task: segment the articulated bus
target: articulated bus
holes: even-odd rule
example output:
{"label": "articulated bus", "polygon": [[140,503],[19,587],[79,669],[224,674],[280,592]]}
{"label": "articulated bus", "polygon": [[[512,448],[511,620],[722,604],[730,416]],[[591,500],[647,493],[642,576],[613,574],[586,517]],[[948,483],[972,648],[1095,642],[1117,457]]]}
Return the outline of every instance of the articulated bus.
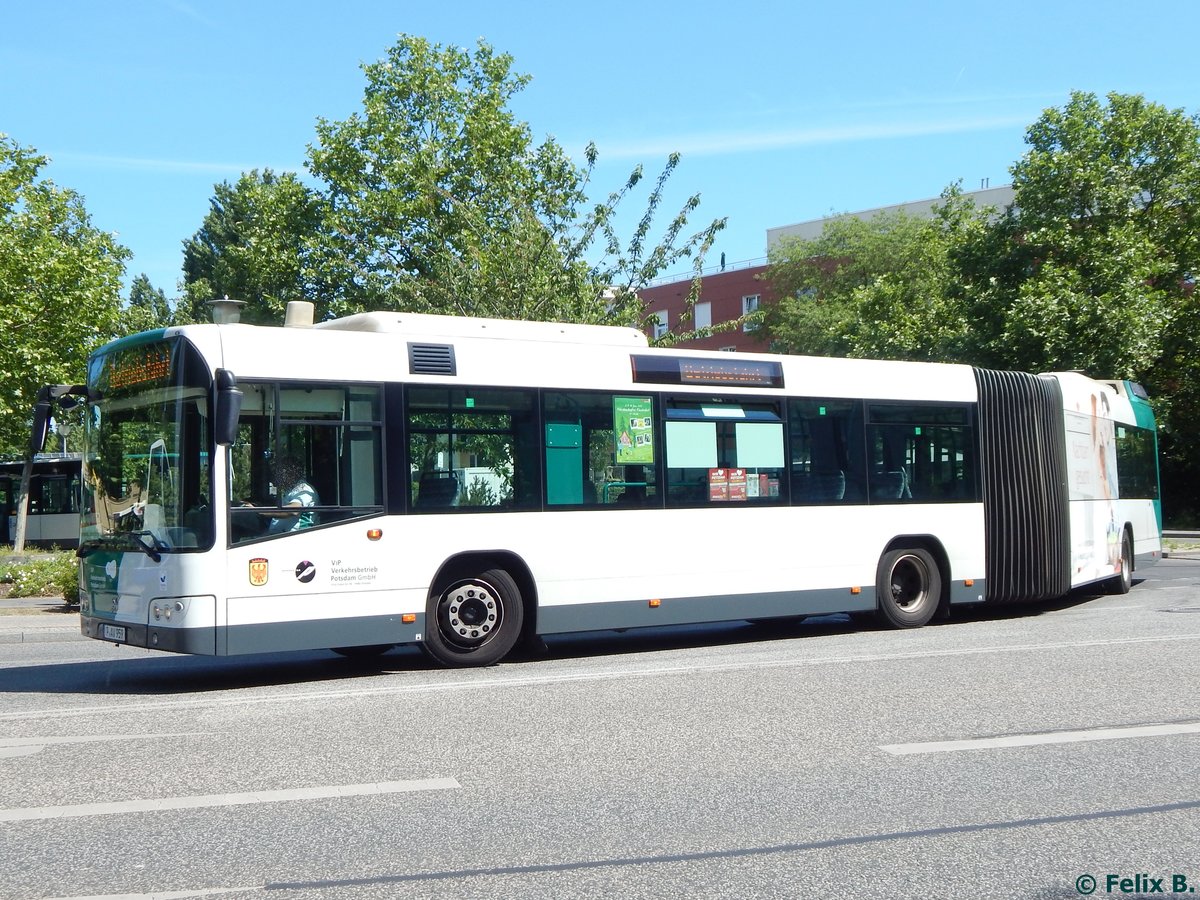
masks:
{"label": "articulated bus", "polygon": [[1049,600],[1087,583],[1128,592],[1134,569],[1162,555],[1155,423],[1143,390],[1131,382],[1099,382],[1075,373],[1032,375],[957,365],[655,349],[637,329],[372,312],[299,326],[188,325],[116,340],[92,355],[86,385],[54,388],[87,402],[80,573],[83,634],[95,639],[177,652],[220,655],[327,648],[352,656],[415,643],[444,666],[492,665],[523,641],[560,633],[867,612],[896,627],[916,627],[970,605]]}

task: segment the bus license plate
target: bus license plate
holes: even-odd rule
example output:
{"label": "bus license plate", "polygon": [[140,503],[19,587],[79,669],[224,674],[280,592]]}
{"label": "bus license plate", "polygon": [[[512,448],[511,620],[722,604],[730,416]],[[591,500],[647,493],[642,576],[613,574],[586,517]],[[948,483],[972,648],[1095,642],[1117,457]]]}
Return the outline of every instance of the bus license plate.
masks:
{"label": "bus license plate", "polygon": [[103,639],[120,642],[126,642],[126,627],[104,624],[101,627],[101,636]]}

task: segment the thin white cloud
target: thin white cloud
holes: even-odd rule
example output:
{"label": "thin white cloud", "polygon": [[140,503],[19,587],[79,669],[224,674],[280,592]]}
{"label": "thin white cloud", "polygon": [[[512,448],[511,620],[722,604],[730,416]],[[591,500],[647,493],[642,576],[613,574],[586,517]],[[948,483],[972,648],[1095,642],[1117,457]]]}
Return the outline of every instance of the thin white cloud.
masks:
{"label": "thin white cloud", "polygon": [[703,134],[682,134],[671,136],[653,136],[633,141],[596,142],[605,160],[622,160],[664,155],[677,151],[689,157],[729,155],[822,145],[885,140],[914,137],[996,130],[1028,125],[1028,116],[1021,115],[917,122],[838,125],[787,130],[718,132]]}
{"label": "thin white cloud", "polygon": [[[1014,108],[1029,116],[1031,121],[1045,106],[1063,102],[1069,97],[1069,89],[1050,91],[997,93],[993,92],[955,93],[937,95],[910,93],[889,97],[873,97],[866,99],[839,98],[836,108],[841,115],[854,112],[905,114],[912,116],[930,115],[927,111],[957,108],[965,111],[958,115],[968,116],[972,110],[986,109],[997,110]],[[778,120],[781,116],[816,115],[828,115],[828,105],[808,107],[765,107],[756,110],[756,114],[773,116]]]}
{"label": "thin white cloud", "polygon": [[129,170],[163,174],[236,175],[255,169],[262,170],[268,168],[277,173],[286,172],[303,172],[303,166],[294,164],[264,166],[260,164],[245,164],[208,161],[196,161],[173,159],[130,157],[72,153],[47,153],[53,162],[80,167]]}
{"label": "thin white cloud", "polygon": [[166,5],[185,17],[204,25],[211,27],[215,27],[215,22],[202,14],[192,5],[181,0],[168,0]]}

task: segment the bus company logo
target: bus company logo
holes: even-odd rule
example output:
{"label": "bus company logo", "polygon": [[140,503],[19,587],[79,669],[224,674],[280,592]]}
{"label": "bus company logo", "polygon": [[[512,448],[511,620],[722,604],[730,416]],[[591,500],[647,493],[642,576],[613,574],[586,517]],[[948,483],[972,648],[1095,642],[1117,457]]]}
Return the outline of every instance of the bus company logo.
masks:
{"label": "bus company logo", "polygon": [[312,562],[307,560],[299,563],[296,568],[295,573],[296,579],[302,583],[309,583],[314,579],[316,572],[316,568]]}
{"label": "bus company logo", "polygon": [[249,560],[249,581],[254,586],[262,586],[266,584],[268,580],[268,560],[265,558],[253,558]]}

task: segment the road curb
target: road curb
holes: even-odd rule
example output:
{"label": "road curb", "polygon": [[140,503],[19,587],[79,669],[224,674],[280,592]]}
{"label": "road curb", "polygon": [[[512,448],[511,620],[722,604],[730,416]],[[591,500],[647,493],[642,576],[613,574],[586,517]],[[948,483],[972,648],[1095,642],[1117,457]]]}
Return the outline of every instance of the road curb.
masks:
{"label": "road curb", "polygon": [[87,639],[81,632],[64,629],[28,629],[18,631],[0,632],[0,644],[50,643],[55,642],[82,641]]}
{"label": "road curb", "polygon": [[[87,640],[81,631],[79,612],[66,612],[57,610],[49,612],[48,607],[56,602],[52,599],[36,598],[37,603],[43,611],[32,611],[38,608],[31,606],[30,614],[0,615],[0,644],[42,643]],[[2,605],[10,609],[14,606],[31,604],[35,598],[6,598]]]}

